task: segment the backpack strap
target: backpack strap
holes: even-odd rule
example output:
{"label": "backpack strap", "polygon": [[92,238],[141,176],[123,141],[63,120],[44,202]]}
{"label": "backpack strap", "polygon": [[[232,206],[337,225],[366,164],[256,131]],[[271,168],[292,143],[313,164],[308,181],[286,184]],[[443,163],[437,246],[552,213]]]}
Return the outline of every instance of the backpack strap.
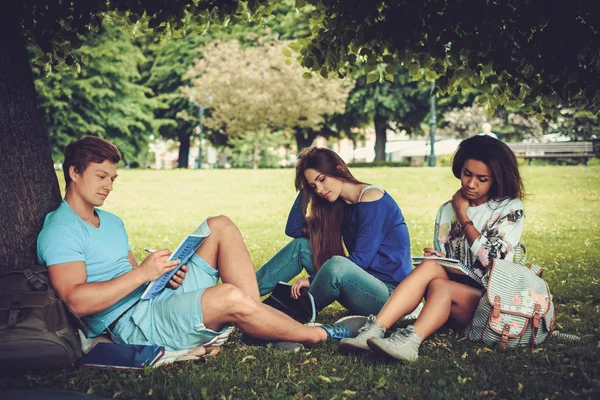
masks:
{"label": "backpack strap", "polygon": [[540,325],[541,315],[541,306],[538,302],[534,305],[534,309],[532,321],[532,348],[535,348],[537,344],[536,342],[536,338],[538,330]]}
{"label": "backpack strap", "polygon": [[23,273],[28,283],[34,290],[39,292],[43,291],[47,289],[47,285],[42,282],[42,280],[28,268],[23,271]]}
{"label": "backpack strap", "polygon": [[505,351],[507,348],[509,336],[510,326],[509,324],[505,324],[502,331],[501,340],[499,346],[502,351]]}
{"label": "backpack strap", "polygon": [[8,315],[7,327],[10,328],[14,327],[16,325],[22,304],[22,295],[19,293],[14,293],[13,298]]}

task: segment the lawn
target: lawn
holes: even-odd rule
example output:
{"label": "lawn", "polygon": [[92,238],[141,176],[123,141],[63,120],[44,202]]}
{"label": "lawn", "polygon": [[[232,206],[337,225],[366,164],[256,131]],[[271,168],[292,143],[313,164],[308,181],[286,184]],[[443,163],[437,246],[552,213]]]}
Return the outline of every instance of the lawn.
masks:
{"label": "lawn", "polygon": [[[198,362],[179,363],[168,367],[127,372],[75,369],[31,372],[0,378],[0,388],[53,388],[75,390],[112,398],[128,399],[267,398],[485,398],[496,399],[513,398],[558,399],[574,397],[592,398],[600,396],[600,297],[598,293],[600,278],[600,167],[571,167],[522,167],[528,197],[525,202],[526,222],[523,242],[527,245],[529,261],[543,266],[557,309],[557,326],[559,330],[580,335],[583,340],[578,343],[553,342],[540,349],[511,349],[505,353],[469,342],[450,330],[441,331],[424,342],[418,362],[407,365],[380,359],[371,354],[348,356],[339,354],[335,345],[327,343],[296,353],[238,346],[234,337],[217,356]],[[143,247],[173,248],[208,215],[226,214],[239,226],[257,268],[289,240],[283,232],[289,207],[295,196],[292,170],[231,170],[187,171],[120,170],[115,189],[102,208],[121,216],[128,230],[133,253],[140,259],[144,257]],[[410,230],[413,254],[422,254],[422,247],[430,246],[436,209],[458,189],[458,182],[446,168],[357,168],[353,170],[358,179],[384,187],[396,200],[402,209]],[[345,311],[335,304],[322,311],[317,320],[331,321],[345,315]]]}

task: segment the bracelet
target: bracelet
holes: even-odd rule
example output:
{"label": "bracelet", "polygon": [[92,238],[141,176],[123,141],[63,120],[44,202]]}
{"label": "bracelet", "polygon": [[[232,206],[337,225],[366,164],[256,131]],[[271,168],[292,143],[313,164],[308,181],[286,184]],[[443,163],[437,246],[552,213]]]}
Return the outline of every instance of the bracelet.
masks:
{"label": "bracelet", "polygon": [[470,225],[474,226],[474,225],[473,221],[469,220],[467,221],[466,222],[461,224],[462,229],[464,230]]}

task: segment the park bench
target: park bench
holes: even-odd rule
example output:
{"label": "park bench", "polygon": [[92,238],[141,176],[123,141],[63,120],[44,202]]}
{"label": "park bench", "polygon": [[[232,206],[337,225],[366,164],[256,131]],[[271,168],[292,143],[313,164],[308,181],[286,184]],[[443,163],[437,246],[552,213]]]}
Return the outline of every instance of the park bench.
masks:
{"label": "park bench", "polygon": [[586,165],[589,158],[595,157],[593,141],[582,141],[580,142],[557,142],[535,143],[521,143],[523,142],[506,143],[516,155],[524,157],[531,164],[532,159],[536,158],[547,159],[565,158],[576,159],[582,159]]}

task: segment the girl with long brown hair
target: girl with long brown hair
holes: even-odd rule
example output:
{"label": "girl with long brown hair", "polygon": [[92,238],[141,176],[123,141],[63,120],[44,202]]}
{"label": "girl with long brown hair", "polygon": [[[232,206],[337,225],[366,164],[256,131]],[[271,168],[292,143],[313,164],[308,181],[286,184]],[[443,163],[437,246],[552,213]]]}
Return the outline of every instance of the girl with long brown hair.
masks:
{"label": "girl with long brown hair", "polygon": [[314,298],[317,312],[337,300],[353,314],[368,315],[379,311],[395,288],[412,270],[408,229],[400,209],[392,197],[381,188],[357,180],[350,172],[345,162],[334,152],[325,148],[310,147],[301,151],[297,162],[295,184],[299,194],[291,209],[286,226],[286,234],[294,239],[274,256],[257,272],[260,294],[264,295],[271,292],[279,281],[287,282],[305,270],[310,277],[297,279],[291,288],[291,297],[298,298],[303,288],[307,288]]}

